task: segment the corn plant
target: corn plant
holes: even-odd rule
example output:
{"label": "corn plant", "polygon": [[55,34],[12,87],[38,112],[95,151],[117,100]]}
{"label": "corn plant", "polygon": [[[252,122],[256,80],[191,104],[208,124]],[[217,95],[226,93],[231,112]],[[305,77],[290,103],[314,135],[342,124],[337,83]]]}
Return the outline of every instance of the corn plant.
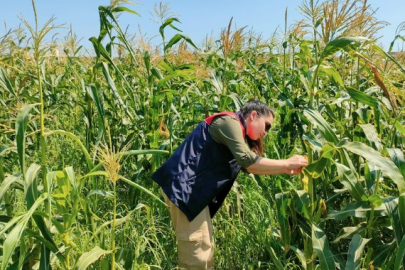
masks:
{"label": "corn plant", "polygon": [[[209,42],[201,49],[178,27],[180,20],[162,3],[155,11],[159,18],[156,31],[163,44],[153,49],[143,39],[135,42],[120,24],[119,15],[125,13],[138,16],[137,12],[125,6],[125,0],[98,7],[100,30],[82,46],[72,30],[60,44],[54,38],[49,44],[44,42],[54,28],[52,19],[41,29],[24,21],[22,28],[8,30],[0,40],[0,269],[149,269],[154,268],[171,269],[176,267],[176,243],[168,212],[150,175],[176,148],[199,121],[218,111],[236,111],[251,98],[262,99],[276,110],[274,127],[266,138],[266,157],[283,159],[297,153],[307,155],[310,165],[297,177],[278,176],[264,177],[241,174],[223,206],[214,219],[216,246],[215,256],[216,268],[224,269],[403,269],[405,248],[404,231],[404,135],[404,58],[393,52],[394,44],[386,53],[374,40],[375,32],[385,25],[374,18],[374,11],[363,1],[332,1],[305,1],[300,8],[306,19],[289,27],[287,10],[282,33],[275,31],[270,41],[244,29],[232,29],[232,20],[225,26],[217,42]],[[399,29],[393,42],[398,45],[403,39]],[[88,53],[86,46],[93,46],[95,56]]]}

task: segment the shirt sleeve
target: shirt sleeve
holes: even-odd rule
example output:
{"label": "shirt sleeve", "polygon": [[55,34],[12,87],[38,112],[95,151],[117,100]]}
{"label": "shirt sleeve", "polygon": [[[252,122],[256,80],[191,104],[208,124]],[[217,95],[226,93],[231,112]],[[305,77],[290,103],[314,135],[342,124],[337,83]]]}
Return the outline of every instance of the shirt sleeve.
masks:
{"label": "shirt sleeve", "polygon": [[250,150],[244,139],[239,120],[231,116],[227,115],[215,117],[210,126],[209,133],[213,139],[216,143],[221,143],[227,146],[240,166],[245,169],[254,163],[259,159],[259,155]]}

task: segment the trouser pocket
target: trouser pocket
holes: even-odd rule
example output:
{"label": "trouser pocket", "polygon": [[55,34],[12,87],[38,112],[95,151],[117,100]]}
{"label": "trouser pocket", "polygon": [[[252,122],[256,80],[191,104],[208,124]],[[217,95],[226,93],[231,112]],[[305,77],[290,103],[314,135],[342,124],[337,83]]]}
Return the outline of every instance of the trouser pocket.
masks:
{"label": "trouser pocket", "polygon": [[176,233],[178,244],[179,253],[183,253],[191,255],[194,255],[198,253],[200,248],[201,248],[202,242],[202,238],[203,234],[201,230],[196,230],[198,231],[186,232],[180,232]]}
{"label": "trouser pocket", "polygon": [[188,269],[210,269],[212,264],[212,255],[213,251],[212,240],[209,234],[205,233],[201,230],[189,232],[180,232],[176,234],[178,243],[178,250],[179,266]]}

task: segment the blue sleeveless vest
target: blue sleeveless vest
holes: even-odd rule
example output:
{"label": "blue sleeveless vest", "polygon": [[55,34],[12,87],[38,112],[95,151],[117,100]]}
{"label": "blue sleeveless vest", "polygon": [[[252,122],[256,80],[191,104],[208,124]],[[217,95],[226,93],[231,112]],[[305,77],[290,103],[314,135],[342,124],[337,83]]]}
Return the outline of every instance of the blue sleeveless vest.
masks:
{"label": "blue sleeveless vest", "polygon": [[214,117],[221,115],[232,115],[241,121],[241,128],[244,135],[246,129],[244,120],[240,112],[234,113],[224,112],[213,115],[201,122],[184,141],[170,158],[158,169],[152,175],[153,180],[159,184],[168,197],[187,217],[190,222],[208,205],[211,217],[212,218],[219,209],[230,190],[241,168],[237,163],[230,150],[225,145],[215,142],[209,133],[209,127]]}

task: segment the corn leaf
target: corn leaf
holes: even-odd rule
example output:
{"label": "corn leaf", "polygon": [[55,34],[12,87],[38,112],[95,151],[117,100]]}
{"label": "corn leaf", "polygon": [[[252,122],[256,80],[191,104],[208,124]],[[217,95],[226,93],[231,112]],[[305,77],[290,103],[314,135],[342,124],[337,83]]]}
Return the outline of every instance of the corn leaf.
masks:
{"label": "corn leaf", "polygon": [[291,202],[290,194],[286,193],[278,193],[275,197],[276,201],[277,219],[279,226],[280,224],[281,240],[282,240],[284,249],[287,251],[289,250],[290,242],[290,238],[291,234],[289,222],[288,221],[287,210]]}
{"label": "corn leaf", "polygon": [[41,168],[41,166],[37,164],[33,163],[34,164],[31,164],[26,173],[25,180],[25,192],[27,204],[27,207],[30,208],[36,200],[38,196],[37,197],[38,189],[35,180]]}
{"label": "corn leaf", "polygon": [[[128,108],[123,101],[123,100],[114,82],[114,81],[109,72],[108,66],[104,61],[102,64],[102,70],[105,77],[107,81],[108,85],[116,99],[117,99],[119,103],[126,113],[130,118],[132,120],[134,119],[133,115],[130,113]],[[114,64],[113,66],[117,72],[119,72],[121,76],[122,75],[120,71],[116,65]],[[127,91],[128,97],[130,97],[132,96],[130,92],[129,94]],[[124,76],[122,76],[123,80],[128,84],[125,79]]]}
{"label": "corn leaf", "polygon": [[394,125],[398,132],[399,131],[405,138],[405,128],[399,121],[395,121],[395,124]]}
{"label": "corn leaf", "polygon": [[106,133],[105,120],[105,116],[104,107],[99,97],[97,89],[95,85],[90,85],[92,86],[87,86],[84,88],[88,91],[87,92],[95,104],[99,115],[99,128],[101,132],[102,132],[104,136],[108,133]]}
{"label": "corn leaf", "polygon": [[293,246],[291,246],[291,250],[293,250],[300,261],[303,268],[305,270],[307,269],[307,264],[305,256],[303,252],[299,249]]}
{"label": "corn leaf", "polygon": [[165,205],[166,204],[157,197],[157,196],[147,189],[136,183],[122,176],[119,178],[128,184],[148,194],[157,200],[161,203]]}
{"label": "corn leaf", "polygon": [[64,171],[66,174],[66,175],[70,182],[73,188],[77,189],[78,186],[77,183],[73,167],[66,167],[64,170]]}
{"label": "corn leaf", "polygon": [[338,139],[335,133],[330,126],[318,111],[307,108],[307,109],[304,110],[304,114],[308,119],[311,122],[319,129],[319,131],[325,139],[329,142],[337,144],[338,143]]}
{"label": "corn leaf", "polygon": [[388,53],[386,52],[380,47],[376,44],[373,44],[373,49],[380,53],[382,55],[384,55],[389,59],[400,69],[403,74],[405,74],[405,68],[393,57]]}
{"label": "corn leaf", "polygon": [[321,68],[323,72],[329,76],[337,83],[342,87],[344,87],[344,84],[342,79],[340,75],[334,67],[330,66],[321,65],[320,68]]}
{"label": "corn leaf", "polygon": [[100,190],[94,190],[90,191],[87,195],[86,197],[88,200],[90,196],[95,195],[99,195],[108,199],[110,199],[114,197],[113,193],[108,191]]}
{"label": "corn leaf", "polygon": [[362,128],[364,133],[370,144],[371,145],[378,151],[382,150],[383,148],[380,142],[380,139],[377,132],[375,127],[373,125],[369,124],[360,124],[359,126]]}
{"label": "corn leaf", "polygon": [[88,252],[82,254],[78,260],[76,265],[75,270],[83,270],[87,269],[87,268],[101,257],[111,253],[113,251],[108,250],[104,250],[102,249],[98,246],[97,246]]}
{"label": "corn leaf", "polygon": [[[343,209],[339,211],[331,211],[327,214],[329,219],[343,220],[350,216],[360,218],[366,218],[369,214],[371,210],[371,208],[369,204],[369,202],[365,201],[363,202],[358,202],[350,204],[349,204]],[[382,206],[376,207],[374,209],[374,216],[378,217],[379,216],[385,216],[388,214],[385,205],[380,205]]]}
{"label": "corn leaf", "polygon": [[368,40],[367,38],[363,37],[341,37],[343,38],[338,38],[331,41],[327,44],[321,54],[321,59],[322,59],[331,55],[346,47],[354,42],[363,42]]}
{"label": "corn leaf", "polygon": [[134,155],[138,155],[155,154],[169,154],[169,151],[165,150],[158,150],[150,149],[146,149],[144,150],[133,150],[125,151],[123,154],[123,156]]}
{"label": "corn leaf", "polygon": [[159,32],[163,38],[164,40],[165,36],[164,33],[164,29],[168,26],[169,26],[176,30],[180,32],[182,32],[181,30],[177,28],[172,25],[173,22],[177,22],[181,23],[180,22],[177,18],[169,17],[171,18],[167,18],[159,28]]}
{"label": "corn leaf", "polygon": [[336,243],[340,241],[342,239],[346,239],[351,237],[356,234],[361,234],[366,228],[367,223],[361,223],[356,226],[352,227],[346,227],[342,228],[335,240],[332,241],[332,243]]}
{"label": "corn leaf", "polygon": [[309,145],[312,148],[317,151],[320,151],[323,146],[322,147],[322,142],[311,133],[310,133],[306,132],[308,133],[303,134],[302,139],[304,140],[305,144]]}
{"label": "corn leaf", "polygon": [[[403,206],[403,198],[404,200],[402,193],[398,199],[397,199],[384,202],[388,213],[389,213],[391,221],[392,228],[395,236],[396,243],[399,245],[404,235],[405,230],[402,224],[401,216],[400,215],[400,211],[402,211],[402,216],[404,211]],[[401,210],[399,210],[399,205],[402,204]],[[404,218],[403,215],[402,218]]]}
{"label": "corn leaf", "polygon": [[0,270],[5,270],[13,253],[15,248],[21,239],[24,231],[29,220],[39,205],[49,196],[46,192],[39,197],[28,211],[28,212],[23,215],[16,225],[7,236],[4,242],[3,247],[3,257]]}
{"label": "corn leaf", "polygon": [[329,248],[328,242],[326,236],[324,232],[314,224],[312,224],[312,240],[313,248],[318,256],[322,270],[334,270],[335,268],[334,262],[333,255],[330,249]]}
{"label": "corn leaf", "polygon": [[295,191],[294,197],[295,201],[295,206],[301,215],[302,215],[308,220],[310,220],[310,208],[309,210],[310,203],[310,199],[308,193],[304,190],[299,190],[293,189],[293,191]]}
{"label": "corn leaf", "polygon": [[402,229],[402,235],[400,236],[405,236],[405,193],[401,193],[398,200],[398,220]]}
{"label": "corn leaf", "polygon": [[322,173],[329,161],[327,158],[321,158],[315,162],[310,164],[306,167],[305,166],[304,171],[310,175],[314,178],[318,178],[322,176]]}
{"label": "corn leaf", "polygon": [[197,49],[197,47],[192,41],[190,38],[184,35],[180,34],[177,34],[173,36],[169,42],[165,45],[164,50],[165,51],[167,51],[169,49],[181,40],[183,39],[184,40],[195,48]]}
{"label": "corn leaf", "polygon": [[367,199],[367,197],[363,187],[362,187],[354,173],[347,167],[339,163],[336,163],[336,165],[340,181],[348,190],[349,192],[356,201],[363,201]]}
{"label": "corn leaf", "polygon": [[77,143],[78,143],[85,157],[87,163],[90,169],[91,169],[95,166],[94,165],[90,156],[86,148],[77,136],[72,133],[62,130],[54,130],[45,133],[45,137],[48,136],[56,134],[59,135],[64,135],[72,139]]}
{"label": "corn leaf", "polygon": [[378,100],[358,90],[348,87],[346,89],[351,98],[357,102],[359,102],[369,106],[375,109],[377,109],[379,108],[379,104]]}
{"label": "corn leaf", "polygon": [[[40,234],[39,233],[28,228],[26,228],[24,233],[36,239],[55,254],[56,257],[62,262],[64,262],[65,259],[64,258],[60,252],[52,242],[50,242]],[[34,215],[41,213],[35,210]],[[41,254],[45,254],[42,249]],[[44,262],[44,265],[46,265],[46,262]],[[47,214],[43,213],[42,214],[46,215]]]}
{"label": "corn leaf", "polygon": [[387,152],[391,159],[399,169],[399,170],[402,174],[405,180],[405,158],[403,153],[401,149],[395,148],[388,148],[384,150]]}
{"label": "corn leaf", "polygon": [[18,176],[11,175],[7,176],[1,184],[0,187],[0,203],[1,201],[8,190],[9,187],[14,183],[19,181],[20,179],[20,177]]}
{"label": "corn leaf", "polygon": [[392,242],[388,244],[381,244],[377,247],[373,253],[373,264],[377,266],[384,266],[384,262],[385,264],[388,257],[389,258],[394,253],[397,246],[395,241]]}
{"label": "corn leaf", "polygon": [[[37,184],[35,180],[41,167],[40,165],[33,163],[29,168],[26,173],[25,182],[26,198],[27,208],[30,209],[33,207],[38,200],[38,189]],[[45,239],[54,246],[52,250],[57,250],[57,247],[51,236],[51,235],[42,217],[34,214],[33,218],[38,228]],[[41,257],[42,255],[41,263],[41,268],[46,267],[42,263],[49,262],[50,251],[43,245],[41,245]],[[61,262],[64,263],[64,259],[62,255],[59,256],[62,258]]]}
{"label": "corn leaf", "polygon": [[355,234],[353,237],[349,247],[346,266],[345,269],[348,270],[352,270],[359,269],[359,268],[361,264],[361,256],[363,252],[365,245],[372,239],[366,239],[362,238],[359,234]]}
{"label": "corn leaf", "polygon": [[17,147],[2,146],[1,148],[0,146],[0,158],[2,157],[6,157],[5,156],[8,152],[12,152],[11,151],[16,153]]}
{"label": "corn leaf", "polygon": [[7,75],[5,70],[2,68],[0,68],[0,87],[1,87],[7,90],[16,98],[17,98],[17,96],[15,91]]}
{"label": "corn leaf", "polygon": [[119,7],[116,7],[111,10],[113,14],[114,13],[123,12],[125,11],[132,14],[140,16],[140,14],[136,12],[135,11],[130,9],[126,7],[121,6],[117,6]]}
{"label": "corn leaf", "polygon": [[270,255],[273,262],[278,270],[284,270],[285,268],[282,264],[279,257],[276,255],[274,250],[271,246],[269,249],[269,251]]}
{"label": "corn leaf", "polygon": [[362,143],[358,142],[354,142],[342,141],[338,146],[358,155],[362,156],[364,158],[369,162],[374,164],[388,177],[395,182],[400,192],[405,192],[405,181],[399,170],[391,160],[387,158],[381,156],[381,154],[372,148]]}
{"label": "corn leaf", "polygon": [[401,241],[397,252],[395,257],[396,257],[395,261],[394,270],[399,270],[401,267],[401,263],[404,267],[405,265],[405,236],[404,236]]}
{"label": "corn leaf", "polygon": [[17,223],[22,219],[23,219],[24,216],[23,215],[19,215],[14,217],[6,223],[0,232],[0,236],[4,234],[5,233]]}
{"label": "corn leaf", "polygon": [[25,152],[26,146],[25,137],[26,129],[29,117],[29,114],[32,108],[40,104],[30,104],[28,105],[24,105],[20,110],[18,113],[16,121],[16,134],[17,148],[20,165],[21,173],[25,175]]}

